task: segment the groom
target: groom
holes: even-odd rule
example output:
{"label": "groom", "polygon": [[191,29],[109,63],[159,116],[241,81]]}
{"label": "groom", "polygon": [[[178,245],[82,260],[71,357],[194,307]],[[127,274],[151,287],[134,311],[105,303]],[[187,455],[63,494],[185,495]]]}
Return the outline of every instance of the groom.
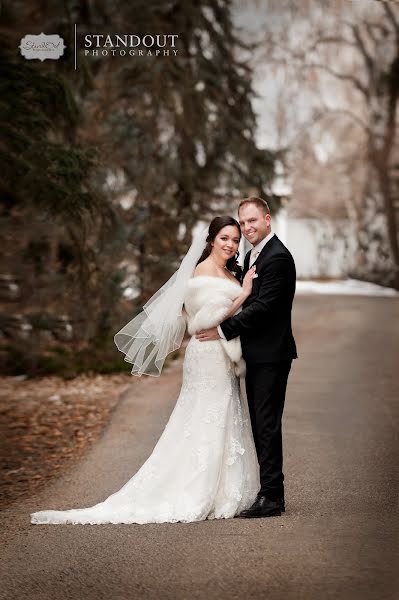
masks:
{"label": "groom", "polygon": [[297,357],[296,347],[291,328],[291,314],[296,282],[295,264],[290,252],[271,230],[271,217],[267,202],[257,197],[249,197],[241,201],[238,212],[241,231],[254,248],[245,256],[243,276],[252,265],[256,265],[257,278],[253,280],[252,292],[243,305],[242,311],[236,315],[223,321],[219,327],[200,332],[196,337],[203,342],[223,338],[229,340],[240,335],[243,355],[247,365],[246,388],[253,433],[260,469],[261,488],[253,505],[238,516],[248,518],[278,516],[285,510],[282,441],[282,420],[287,382],[292,360]]}

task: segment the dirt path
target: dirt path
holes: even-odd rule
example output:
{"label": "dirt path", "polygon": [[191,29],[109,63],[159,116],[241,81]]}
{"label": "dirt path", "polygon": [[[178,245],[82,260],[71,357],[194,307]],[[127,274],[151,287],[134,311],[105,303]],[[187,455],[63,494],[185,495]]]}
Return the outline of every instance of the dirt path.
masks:
{"label": "dirt path", "polygon": [[287,511],[280,519],[209,521],[194,524],[65,526],[36,526],[29,524],[29,512],[47,508],[68,508],[92,505],[118,489],[139,467],[151,451],[171,411],[180,386],[180,372],[178,363],[160,380],[146,379],[133,394],[128,391],[102,436],[80,463],[35,497],[18,502],[2,513],[1,536],[3,554],[0,599],[154,599],[287,599],[393,600],[399,592],[395,571],[398,546],[398,411],[399,300],[392,298],[298,296],[296,302],[294,323],[300,356],[291,373],[284,420],[284,434]]}

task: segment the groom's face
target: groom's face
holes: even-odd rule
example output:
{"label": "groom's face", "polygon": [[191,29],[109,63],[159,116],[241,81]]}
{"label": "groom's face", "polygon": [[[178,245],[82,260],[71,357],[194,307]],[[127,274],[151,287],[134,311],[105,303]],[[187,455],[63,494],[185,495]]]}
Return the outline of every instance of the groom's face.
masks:
{"label": "groom's face", "polygon": [[242,205],[239,211],[239,219],[242,235],[254,246],[261,242],[271,231],[271,219],[270,214],[266,214],[254,204],[250,203]]}

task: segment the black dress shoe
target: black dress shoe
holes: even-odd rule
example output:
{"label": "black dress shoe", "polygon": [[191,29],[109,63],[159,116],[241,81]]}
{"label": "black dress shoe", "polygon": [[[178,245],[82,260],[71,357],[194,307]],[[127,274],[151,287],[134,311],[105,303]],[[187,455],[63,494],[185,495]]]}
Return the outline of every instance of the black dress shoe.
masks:
{"label": "black dress shoe", "polygon": [[[284,512],[285,512],[285,500],[284,495],[276,498],[273,494],[272,498],[278,502],[279,502],[281,511]],[[265,492],[266,493],[259,492],[257,497],[265,495],[263,496],[271,497]]]}
{"label": "black dress shoe", "polygon": [[253,505],[248,509],[241,512],[238,516],[240,518],[258,518],[276,516],[281,516],[282,508],[281,499],[273,500],[263,495],[258,495]]}

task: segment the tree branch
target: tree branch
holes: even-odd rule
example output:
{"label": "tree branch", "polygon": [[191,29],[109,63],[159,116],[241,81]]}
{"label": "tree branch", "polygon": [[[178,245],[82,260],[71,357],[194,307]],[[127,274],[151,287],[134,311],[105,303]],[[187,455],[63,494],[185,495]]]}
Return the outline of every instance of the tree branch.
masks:
{"label": "tree branch", "polygon": [[332,44],[347,45],[353,47],[355,46],[354,42],[351,41],[344,38],[345,37],[330,35],[332,36],[327,36],[318,38],[314,41],[310,49],[311,50],[317,47],[318,45],[323,44],[327,44],[331,43]]}
{"label": "tree branch", "polygon": [[291,139],[288,141],[287,146],[292,147],[296,144],[298,139],[302,136],[303,133],[308,132],[311,127],[334,115],[339,115],[348,117],[355,123],[362,128],[363,131],[366,135],[367,139],[369,139],[372,132],[366,123],[357,115],[346,109],[327,109],[323,110],[320,110],[311,115],[311,117],[305,121]]}
{"label": "tree branch", "polygon": [[367,136],[370,136],[372,132],[369,126],[357,115],[353,113],[347,109],[327,109],[323,116],[327,116],[332,114],[336,114],[346,116],[352,120],[363,129]]}
{"label": "tree branch", "polygon": [[[390,33],[388,28],[379,23],[365,22],[364,24],[368,34],[370,38],[376,45],[380,43],[381,39],[381,36],[386,36]],[[380,35],[380,38],[376,37],[375,31],[379,31]]]}
{"label": "tree branch", "polygon": [[[345,81],[351,82],[364,96],[368,101],[369,95],[367,87],[357,78],[353,75],[341,73],[336,71],[327,65],[313,62],[306,63],[306,55],[310,49],[301,53],[295,52],[291,49],[274,40],[273,41],[273,46],[281,50],[284,56],[281,58],[277,57],[272,59],[274,64],[280,64],[286,66],[290,66],[289,59],[300,62],[300,67],[310,69],[321,69],[338,79]],[[340,38],[335,36],[327,36],[324,38],[319,39],[321,43],[328,41],[336,40],[336,44]],[[358,47],[356,44],[346,41],[350,45]],[[367,56],[370,61],[370,68],[372,68],[372,63],[371,58]],[[317,46],[317,40],[314,41],[313,48]],[[270,54],[268,54],[268,60],[270,60]],[[366,50],[363,43],[364,52]],[[356,26],[351,25],[352,29]]]}
{"label": "tree branch", "polygon": [[383,2],[382,4],[385,11],[390,21],[393,25],[396,33],[397,44],[399,45],[399,21],[396,17],[394,12],[390,4],[390,2]]}
{"label": "tree branch", "polygon": [[354,76],[349,74],[340,73],[336,71],[330,67],[326,65],[318,63],[308,63],[303,65],[304,68],[312,68],[319,69],[323,70],[332,76],[340,80],[351,82],[355,87],[357,89],[364,95],[367,100],[369,96],[368,89],[363,85],[361,81]]}
{"label": "tree branch", "polygon": [[374,68],[373,70],[374,65],[371,57],[367,51],[364,41],[361,36],[359,28],[357,25],[353,25],[352,29],[355,39],[357,43],[357,47],[359,48],[364,60],[366,68],[369,74],[370,78],[373,78],[374,72],[373,74]]}

